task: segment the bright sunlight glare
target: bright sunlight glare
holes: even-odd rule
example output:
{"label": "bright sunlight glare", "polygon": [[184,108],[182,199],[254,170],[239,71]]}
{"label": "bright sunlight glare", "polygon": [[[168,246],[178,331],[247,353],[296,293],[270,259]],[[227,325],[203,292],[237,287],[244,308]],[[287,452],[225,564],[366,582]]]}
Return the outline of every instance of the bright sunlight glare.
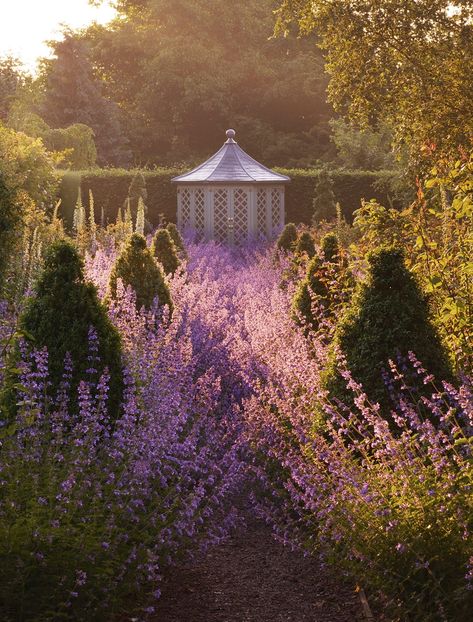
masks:
{"label": "bright sunlight glare", "polygon": [[114,10],[107,2],[98,7],[91,6],[87,0],[0,0],[0,5],[2,17],[0,21],[0,56],[11,55],[19,59],[28,71],[35,72],[38,58],[52,55],[45,41],[59,37],[63,26],[68,26],[74,28],[81,28],[93,22],[106,23],[116,15]]}

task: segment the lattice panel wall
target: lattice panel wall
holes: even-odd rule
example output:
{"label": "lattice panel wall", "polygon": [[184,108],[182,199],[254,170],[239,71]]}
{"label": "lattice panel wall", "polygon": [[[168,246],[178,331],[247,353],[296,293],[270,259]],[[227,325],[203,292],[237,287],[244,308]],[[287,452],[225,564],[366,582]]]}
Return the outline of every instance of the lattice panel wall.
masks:
{"label": "lattice panel wall", "polygon": [[227,240],[228,214],[228,191],[225,189],[220,189],[215,191],[214,196],[214,236],[215,240],[222,242]]}
{"label": "lattice panel wall", "polygon": [[281,227],[281,192],[278,188],[271,189],[271,219],[273,234],[277,233]]}
{"label": "lattice panel wall", "polygon": [[234,215],[234,239],[235,243],[240,244],[247,241],[248,236],[248,193],[244,190],[239,188],[234,191],[233,201]]}
{"label": "lattice panel wall", "polygon": [[266,189],[259,189],[257,192],[256,204],[257,236],[259,238],[266,237],[267,233],[266,217],[267,211]]}
{"label": "lattice panel wall", "polygon": [[189,190],[186,188],[181,191],[181,228],[184,230],[189,227],[190,227],[191,223],[191,195]]}
{"label": "lattice panel wall", "polygon": [[196,189],[194,197],[194,211],[195,225],[196,237],[197,241],[201,241],[203,239],[205,231],[205,195],[204,190],[200,189]]}

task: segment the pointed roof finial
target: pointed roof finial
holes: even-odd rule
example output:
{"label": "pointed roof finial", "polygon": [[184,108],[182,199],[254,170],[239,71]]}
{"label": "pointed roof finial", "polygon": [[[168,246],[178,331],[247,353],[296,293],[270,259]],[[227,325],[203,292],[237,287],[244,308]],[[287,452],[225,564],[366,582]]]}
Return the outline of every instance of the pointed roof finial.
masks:
{"label": "pointed roof finial", "polygon": [[226,134],[228,141],[228,142],[232,142],[234,140],[236,133],[234,129],[228,129],[226,130]]}

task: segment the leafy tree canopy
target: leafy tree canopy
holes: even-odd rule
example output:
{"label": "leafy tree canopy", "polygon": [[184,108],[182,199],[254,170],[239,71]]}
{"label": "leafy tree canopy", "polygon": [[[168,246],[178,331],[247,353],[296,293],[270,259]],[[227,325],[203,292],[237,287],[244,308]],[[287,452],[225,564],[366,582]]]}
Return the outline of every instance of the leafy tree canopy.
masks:
{"label": "leafy tree canopy", "polygon": [[44,84],[44,96],[39,108],[42,118],[54,128],[63,128],[77,124],[89,126],[94,132],[98,155],[98,160],[101,165],[124,165],[128,163],[130,155],[126,145],[126,141],[121,128],[119,111],[117,105],[103,95],[101,82],[94,74],[86,43],[66,30],[63,40],[50,43],[56,57],[50,60],[44,60],[41,79]]}
{"label": "leafy tree canopy", "polygon": [[105,81],[107,93],[127,115],[128,131],[136,157],[143,162],[157,160],[162,162],[205,157],[218,146],[227,127],[237,127],[243,146],[246,140],[254,156],[275,165],[314,160],[325,152],[329,144],[328,122],[331,112],[325,101],[326,82],[321,56],[312,40],[271,38],[274,27],[274,0],[240,0],[230,3],[219,0],[143,0],[116,2],[120,17],[106,27],[95,25],[85,35],[91,46],[92,56],[96,69]]}
{"label": "leafy tree canopy", "polygon": [[278,32],[289,32],[296,23],[303,34],[318,34],[320,46],[324,49],[330,78],[329,97],[335,108],[345,113],[358,123],[375,125],[387,121],[396,129],[398,143],[407,142],[414,156],[421,148],[429,154],[432,150],[448,153],[469,145],[473,134],[473,73],[471,69],[473,57],[473,0],[283,0],[278,12]]}

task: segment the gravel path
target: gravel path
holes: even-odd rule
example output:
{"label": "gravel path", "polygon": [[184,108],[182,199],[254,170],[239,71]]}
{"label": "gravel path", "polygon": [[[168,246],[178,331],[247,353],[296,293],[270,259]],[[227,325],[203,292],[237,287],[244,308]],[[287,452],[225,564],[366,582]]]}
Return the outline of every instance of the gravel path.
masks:
{"label": "gravel path", "polygon": [[189,564],[173,569],[163,586],[163,595],[158,606],[155,622],[363,622],[359,600],[352,587],[345,585],[330,572],[321,568],[317,561],[291,551],[273,540],[269,528],[258,523],[237,534],[226,543],[212,548],[205,555]]}

